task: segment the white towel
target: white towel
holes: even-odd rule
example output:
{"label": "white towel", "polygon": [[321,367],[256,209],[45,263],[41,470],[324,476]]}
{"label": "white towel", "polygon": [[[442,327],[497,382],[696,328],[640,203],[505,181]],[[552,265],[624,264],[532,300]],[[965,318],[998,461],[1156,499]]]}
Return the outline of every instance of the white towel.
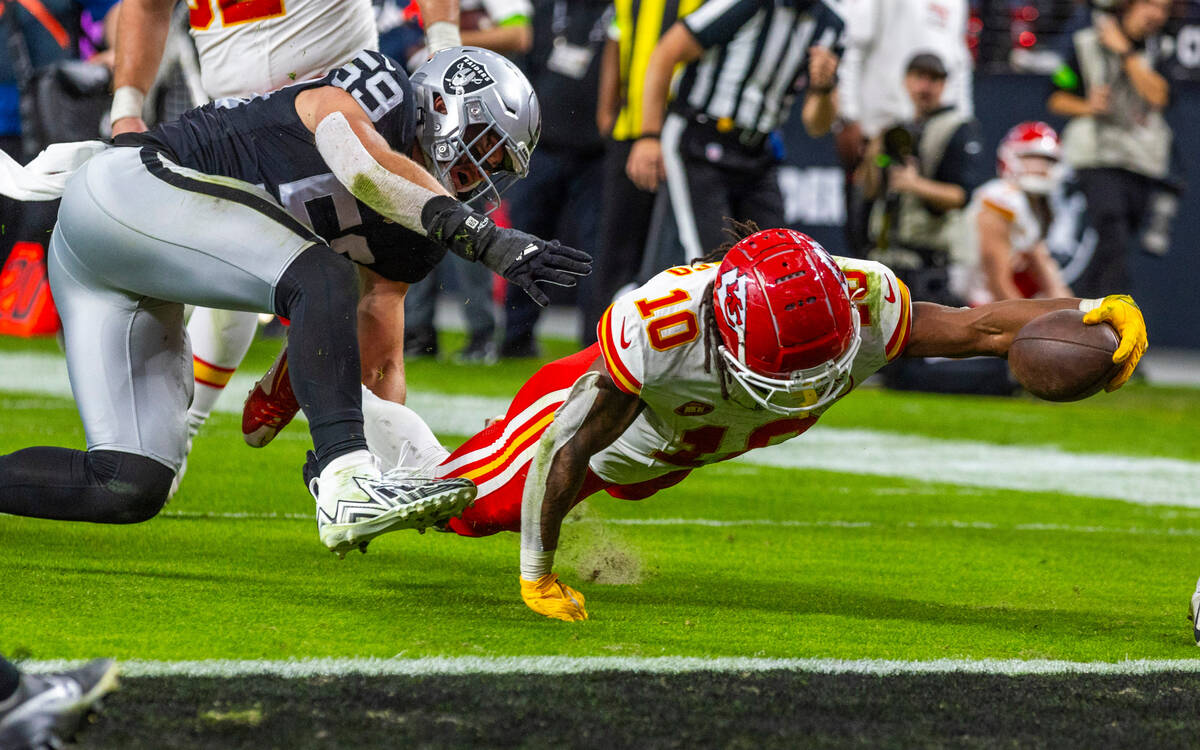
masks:
{"label": "white towel", "polygon": [[0,150],[0,194],[22,201],[49,201],[61,197],[69,177],[88,160],[108,148],[108,144],[97,140],[51,144],[27,165],[22,166],[5,153]]}

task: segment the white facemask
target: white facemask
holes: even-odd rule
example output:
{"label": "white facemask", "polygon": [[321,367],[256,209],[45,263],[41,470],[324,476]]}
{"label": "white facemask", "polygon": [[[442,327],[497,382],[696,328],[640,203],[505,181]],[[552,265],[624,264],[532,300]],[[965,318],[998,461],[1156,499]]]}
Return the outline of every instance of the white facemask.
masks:
{"label": "white facemask", "polygon": [[1050,175],[1021,175],[1017,180],[1019,186],[1024,192],[1037,195],[1047,195],[1053,192],[1059,181]]}

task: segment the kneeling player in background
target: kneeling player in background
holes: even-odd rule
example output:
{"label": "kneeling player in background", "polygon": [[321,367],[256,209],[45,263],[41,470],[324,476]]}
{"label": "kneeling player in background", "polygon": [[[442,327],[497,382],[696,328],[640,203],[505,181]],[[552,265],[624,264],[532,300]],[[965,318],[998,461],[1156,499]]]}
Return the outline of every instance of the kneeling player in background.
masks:
{"label": "kneeling player in background", "polygon": [[670,268],[615,301],[599,323],[599,344],[541,368],[519,391],[505,415],[449,454],[421,421],[405,407],[373,399],[364,404],[368,442],[385,466],[397,464],[419,474],[468,477],[480,488],[476,504],[446,526],[464,536],[482,536],[506,530],[521,532],[520,586],[525,603],[540,614],[565,620],[587,619],[583,595],[560,582],[551,569],[562,520],[575,503],[600,490],[621,499],[642,499],[684,480],[693,469],[798,436],[811,427],[823,412],[896,357],[1005,356],[1018,329],[1037,316],[1059,309],[1084,309],[1086,324],[1112,323],[1122,340],[1112,359],[1125,365],[1106,387],[1111,391],[1126,383],[1147,345],[1142,315],[1129,296],[1007,301],[960,309],[910,300],[908,290],[887,267],[875,262],[832,257],[814,240],[796,231],[776,229],[754,233],[690,266]]}
{"label": "kneeling player in background", "polygon": [[[1053,217],[1054,195],[1062,178],[1061,150],[1057,133],[1043,122],[1023,122],[1010,129],[997,150],[998,176],[976,188],[966,209],[967,239],[964,255],[948,269],[952,296],[972,306],[1008,299],[1068,297],[1072,294],[1045,242]],[[1014,395],[1021,392],[1004,362],[989,358],[948,361],[941,358],[909,359],[884,371],[888,387],[901,390],[988,395]]]}
{"label": "kneeling player in background", "polygon": [[1059,266],[1047,249],[1046,236],[1053,218],[1051,199],[1061,180],[1061,149],[1057,133],[1044,122],[1024,122],[1011,129],[998,148],[999,176],[976,189],[967,211],[973,245],[969,263],[962,269],[952,269],[952,274],[960,270],[966,272],[958,295],[973,305],[1007,299],[1069,296],[1072,292],[1063,280]]}

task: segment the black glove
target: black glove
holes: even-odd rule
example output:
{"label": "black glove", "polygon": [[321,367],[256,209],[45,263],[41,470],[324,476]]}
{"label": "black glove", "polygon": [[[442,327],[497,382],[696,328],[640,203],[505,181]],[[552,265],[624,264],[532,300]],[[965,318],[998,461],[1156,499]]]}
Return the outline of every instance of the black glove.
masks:
{"label": "black glove", "polygon": [[543,282],[567,287],[576,285],[576,277],[589,275],[591,268],[591,258],[588,254],[554,241],[546,242],[532,235],[512,229],[499,227],[486,216],[447,196],[438,196],[426,203],[422,211],[422,223],[429,237],[449,250],[471,261],[478,261],[521,288],[540,306],[548,305],[549,299],[536,283]]}

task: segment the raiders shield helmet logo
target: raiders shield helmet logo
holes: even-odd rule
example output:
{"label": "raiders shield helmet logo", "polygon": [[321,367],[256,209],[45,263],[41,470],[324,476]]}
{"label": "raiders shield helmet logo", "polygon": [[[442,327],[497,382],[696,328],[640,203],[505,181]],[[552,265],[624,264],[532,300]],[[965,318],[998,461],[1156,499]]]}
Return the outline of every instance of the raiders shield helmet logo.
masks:
{"label": "raiders shield helmet logo", "polygon": [[484,65],[464,55],[450,65],[443,79],[443,89],[449,93],[463,95],[476,92],[494,84],[495,80]]}

